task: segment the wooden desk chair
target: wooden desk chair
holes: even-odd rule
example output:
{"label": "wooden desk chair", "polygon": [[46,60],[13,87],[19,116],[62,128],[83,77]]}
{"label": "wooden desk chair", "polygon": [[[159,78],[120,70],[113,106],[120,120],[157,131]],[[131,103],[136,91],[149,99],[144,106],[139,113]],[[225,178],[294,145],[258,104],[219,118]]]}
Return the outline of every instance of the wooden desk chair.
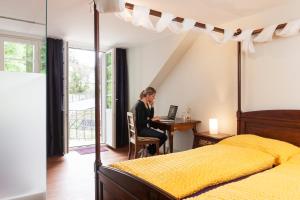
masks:
{"label": "wooden desk chair", "polygon": [[160,141],[158,138],[150,137],[139,137],[137,133],[136,128],[134,116],[132,112],[127,112],[128,131],[129,141],[129,148],[128,159],[132,158],[131,157],[132,152],[132,148],[134,145],[134,158],[137,158],[138,151],[142,149],[146,148],[147,145],[154,144],[156,145],[156,154],[159,155],[159,145]]}

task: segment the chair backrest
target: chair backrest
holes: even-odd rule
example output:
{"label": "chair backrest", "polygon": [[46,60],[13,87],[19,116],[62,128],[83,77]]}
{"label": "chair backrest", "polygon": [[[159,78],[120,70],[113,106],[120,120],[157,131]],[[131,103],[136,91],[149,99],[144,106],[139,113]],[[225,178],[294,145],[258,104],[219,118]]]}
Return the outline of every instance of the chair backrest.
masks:
{"label": "chair backrest", "polygon": [[127,116],[128,130],[129,142],[132,141],[133,138],[134,142],[138,141],[137,140],[137,132],[135,122],[135,118],[133,113],[131,112],[127,112]]}

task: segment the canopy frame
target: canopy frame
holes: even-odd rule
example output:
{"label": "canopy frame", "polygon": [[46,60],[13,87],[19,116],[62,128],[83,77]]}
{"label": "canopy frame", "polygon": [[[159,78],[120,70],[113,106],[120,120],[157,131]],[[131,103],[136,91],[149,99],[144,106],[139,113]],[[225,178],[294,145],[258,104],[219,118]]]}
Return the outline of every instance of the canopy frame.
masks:
{"label": "canopy frame", "polygon": [[[102,165],[101,158],[100,148],[101,144],[100,140],[101,132],[101,80],[101,64],[99,56],[100,50],[100,17],[99,12],[96,8],[96,4],[94,2],[94,40],[95,62],[95,124],[96,128],[95,129],[96,157],[94,165],[95,177],[95,200],[103,199],[103,194],[100,192],[104,190],[103,189],[99,179],[99,175],[98,173]],[[241,85],[242,81],[241,70],[242,61],[241,42],[237,42],[237,50],[238,84],[237,90],[238,94],[238,105],[237,116],[239,121],[239,116],[242,114],[241,103]],[[155,10],[151,9],[149,14],[153,16],[160,17],[162,16],[162,12]],[[206,24],[200,22],[196,22],[194,26],[198,28],[205,29],[206,28]],[[226,31],[222,28],[214,27],[213,32],[223,33]],[[172,20],[182,24],[185,19],[181,17],[177,17]],[[126,3],[125,7],[130,10],[133,10],[135,5],[130,3]],[[286,27],[287,23],[282,23],[284,24],[279,24],[276,28],[277,31]],[[253,30],[252,35],[260,34],[263,30],[263,28]],[[234,35],[236,36],[242,33],[242,29],[237,29]],[[237,126],[238,133],[240,129],[239,122]]]}

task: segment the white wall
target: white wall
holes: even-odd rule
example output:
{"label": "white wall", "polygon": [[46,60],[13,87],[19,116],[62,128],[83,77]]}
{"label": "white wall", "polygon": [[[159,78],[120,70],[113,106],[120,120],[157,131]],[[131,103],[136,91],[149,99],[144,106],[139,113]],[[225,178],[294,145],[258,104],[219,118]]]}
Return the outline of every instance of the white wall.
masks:
{"label": "white wall", "polygon": [[[202,124],[198,128],[198,130],[208,130],[208,119],[211,117],[217,117],[219,120],[221,131],[229,133],[235,133],[235,104],[236,62],[235,51],[236,47],[235,43],[231,43],[221,46],[216,44],[205,36],[200,36],[198,39],[166,79],[164,83],[158,88],[156,111],[160,115],[166,115],[170,104],[174,104],[179,106],[178,114],[177,116],[181,117],[187,106],[191,108],[191,114],[193,119],[201,120]],[[174,148],[177,150],[191,149],[193,137],[191,132],[183,134],[181,133],[176,133],[174,140]]]}
{"label": "white wall", "polygon": [[162,39],[147,43],[146,45],[129,48],[127,53],[128,59],[129,83],[129,87],[130,107],[135,103],[138,98],[141,91],[149,85],[159,71],[162,66],[177,47],[180,42],[184,37],[186,35],[172,35],[172,36]]}
{"label": "white wall", "polygon": [[0,161],[1,165],[0,170],[0,199],[25,199],[26,196],[32,196],[28,199],[45,199],[46,185],[46,82],[45,75],[33,73],[16,73],[0,72],[0,92],[1,96],[0,101]]}
{"label": "white wall", "polygon": [[45,37],[45,25],[41,25],[31,24],[26,23],[12,20],[6,19],[0,19],[0,30],[1,32],[5,32],[9,31],[14,33],[18,33],[22,35],[28,35],[38,37]]}
{"label": "white wall", "polygon": [[[160,115],[166,115],[170,103],[179,105],[179,110],[178,114],[180,117],[186,106],[192,107],[192,118],[201,120],[202,123],[198,130],[208,130],[208,119],[213,116],[219,118],[219,128],[221,132],[228,133],[236,133],[236,117],[235,113],[237,109],[237,70],[236,43],[232,42],[221,46],[211,41],[210,37],[200,35],[198,39],[173,70],[165,79],[165,80],[158,89],[156,108],[156,113]],[[300,109],[300,79],[298,78],[300,73],[300,61],[299,57],[300,47],[300,36],[291,38],[277,39],[271,43],[256,45],[256,54],[243,56],[243,110],[280,109]],[[221,27],[246,28],[258,28],[277,23],[285,22],[293,19],[300,18],[299,10],[300,4],[299,0],[284,6],[270,9],[256,15],[244,18],[227,24]],[[192,133],[185,133],[189,136],[182,134],[175,134],[174,148],[177,150],[189,149],[192,144]],[[131,85],[141,85],[139,80],[135,79],[137,76],[144,77],[151,71],[144,69],[144,65],[140,65],[139,71],[135,71],[134,75],[130,74]],[[144,53],[143,54],[141,63],[149,61]],[[147,56],[157,55],[157,51],[147,52]],[[133,66],[129,64],[129,69]],[[130,95],[138,95],[138,93],[132,94]],[[154,46],[160,44],[151,44]],[[142,49],[147,47],[139,47]]]}
{"label": "white wall", "polygon": [[[242,107],[243,111],[259,110],[266,109],[300,109],[300,92],[300,81],[299,77],[300,69],[300,60],[298,54],[300,50],[300,35],[288,38],[277,38],[270,42],[262,44],[255,44],[256,54],[243,55],[243,82],[242,89],[243,93],[242,97]],[[231,22],[223,26],[227,27],[256,28],[265,27],[269,25],[282,23],[300,18],[299,10],[300,2],[295,0],[280,7],[276,7],[258,14]]]}
{"label": "white wall", "polygon": [[243,92],[242,107],[243,111],[247,111],[267,109],[300,109],[300,81],[299,77],[300,71],[300,58],[297,53],[300,52],[300,36],[291,38],[277,39],[270,43],[258,45],[256,45],[256,54],[244,56],[243,73]]}

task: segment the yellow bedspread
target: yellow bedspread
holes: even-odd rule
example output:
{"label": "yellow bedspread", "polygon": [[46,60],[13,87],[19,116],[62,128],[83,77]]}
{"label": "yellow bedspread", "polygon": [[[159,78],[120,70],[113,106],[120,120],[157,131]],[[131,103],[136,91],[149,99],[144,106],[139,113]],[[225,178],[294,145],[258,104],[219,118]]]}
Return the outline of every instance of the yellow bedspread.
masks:
{"label": "yellow bedspread", "polygon": [[229,184],[203,194],[199,196],[194,198],[190,198],[189,200],[300,200],[300,162],[292,162],[288,162],[272,169],[252,176],[239,182]]}
{"label": "yellow bedspread", "polygon": [[215,144],[183,152],[146,158],[133,160],[112,164],[111,166],[136,176],[158,187],[167,192],[176,198],[180,199],[192,194],[209,186],[225,182],[260,171],[271,168],[274,163],[274,157],[263,152],[251,149],[220,144]]}

